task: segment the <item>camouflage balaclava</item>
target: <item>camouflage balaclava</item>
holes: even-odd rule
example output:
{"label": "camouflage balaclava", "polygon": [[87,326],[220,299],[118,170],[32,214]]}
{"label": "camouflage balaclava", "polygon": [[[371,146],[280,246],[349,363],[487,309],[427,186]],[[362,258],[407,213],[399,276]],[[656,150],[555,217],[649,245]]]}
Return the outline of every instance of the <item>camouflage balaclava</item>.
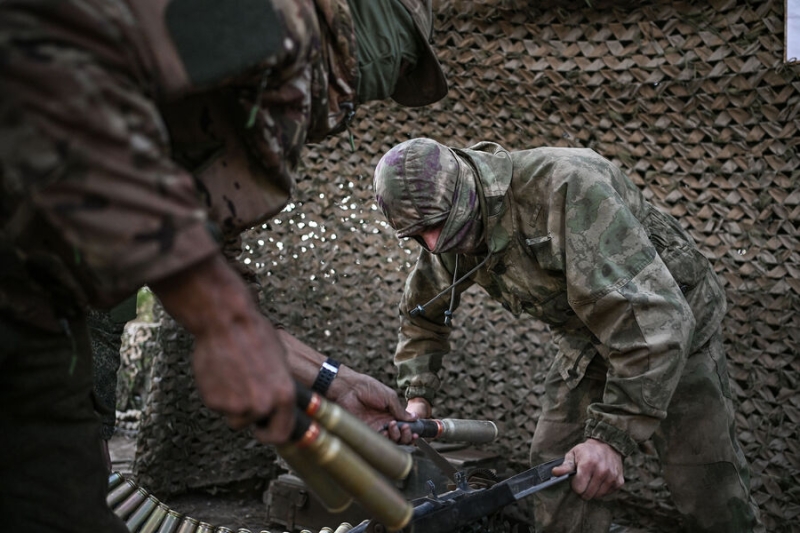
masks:
{"label": "camouflage balaclava", "polygon": [[475,172],[470,161],[459,156],[457,152],[430,139],[419,138],[404,142],[394,147],[381,158],[375,170],[374,181],[376,201],[390,224],[395,230],[398,238],[413,237],[424,246],[422,240],[417,237],[422,230],[442,225],[442,232],[432,253],[456,253],[473,254],[481,251],[483,242],[480,198]]}

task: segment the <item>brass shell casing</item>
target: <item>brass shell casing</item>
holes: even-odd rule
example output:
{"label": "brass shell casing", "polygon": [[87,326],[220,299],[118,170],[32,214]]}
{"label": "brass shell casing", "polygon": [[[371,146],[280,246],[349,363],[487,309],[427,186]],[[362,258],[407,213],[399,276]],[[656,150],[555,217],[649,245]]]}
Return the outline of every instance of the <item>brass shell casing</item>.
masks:
{"label": "brass shell casing", "polygon": [[139,505],[150,495],[144,488],[139,488],[131,494],[117,506],[113,510],[116,515],[124,520],[139,507]]}
{"label": "brass shell casing", "polygon": [[197,529],[198,525],[198,521],[196,519],[189,517],[184,517],[180,523],[177,529],[176,533],[194,533]]}
{"label": "brass shell casing", "polygon": [[160,524],[168,513],[170,509],[164,504],[159,502],[154,510],[150,514],[136,533],[156,533]]}
{"label": "brass shell casing", "polygon": [[137,489],[137,485],[131,480],[125,480],[124,482],[118,485],[107,494],[106,501],[108,506],[113,509],[115,507]]}
{"label": "brass shell casing", "polygon": [[151,513],[157,506],[160,502],[153,496],[149,495],[133,512],[126,521],[126,525],[129,531],[137,532],[139,527],[139,526],[143,524]]}
{"label": "brass shell casing", "polygon": [[303,480],[313,494],[329,512],[338,513],[343,511],[349,507],[353,499],[326,471],[316,466],[308,454],[303,448],[289,444],[276,447],[278,453]]}
{"label": "brass shell casing", "polygon": [[374,516],[390,530],[399,530],[409,523],[413,514],[413,507],[396,488],[374,470],[348,446],[340,440],[315,424],[312,424],[307,433],[317,433],[313,438],[303,438],[297,445],[307,450],[311,459],[323,469],[361,504],[363,508]]}
{"label": "brass shell casing", "polygon": [[195,531],[195,533],[213,533],[214,529],[214,526],[208,523],[204,522],[199,522],[197,527]]}
{"label": "brass shell casing", "polygon": [[323,399],[315,392],[305,412],[317,421],[326,429],[344,441],[355,452],[374,468],[391,479],[401,480],[406,478],[412,468],[413,460],[411,454],[407,452],[388,439],[365,424],[353,415],[338,405]]}
{"label": "brass shell casing", "polygon": [[176,533],[177,530],[183,517],[183,515],[173,510],[169,510],[163,520],[159,526],[157,533]]}

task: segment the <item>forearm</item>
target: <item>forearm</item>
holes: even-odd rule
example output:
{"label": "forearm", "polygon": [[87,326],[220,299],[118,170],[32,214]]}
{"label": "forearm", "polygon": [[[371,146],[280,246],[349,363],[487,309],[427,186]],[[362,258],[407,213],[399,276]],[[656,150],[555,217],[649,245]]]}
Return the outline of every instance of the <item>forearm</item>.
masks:
{"label": "forearm", "polygon": [[240,277],[235,273],[219,253],[209,258],[167,278],[151,284],[150,287],[158,297],[166,311],[196,337],[212,335],[223,329],[236,325],[242,326],[259,322],[261,315],[247,287]]}

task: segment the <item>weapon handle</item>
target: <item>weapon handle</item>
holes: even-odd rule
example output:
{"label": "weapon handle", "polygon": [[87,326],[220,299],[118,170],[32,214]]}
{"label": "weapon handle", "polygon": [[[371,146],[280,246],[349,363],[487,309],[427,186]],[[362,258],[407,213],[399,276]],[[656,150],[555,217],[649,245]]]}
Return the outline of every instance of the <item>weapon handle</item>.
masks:
{"label": "weapon handle", "polygon": [[467,442],[478,444],[493,442],[498,437],[498,430],[496,425],[493,421],[479,420],[457,419],[444,418],[446,419],[420,419],[413,422],[407,422],[397,421],[398,425],[408,425],[413,432],[424,438],[440,438],[444,440]]}
{"label": "weapon handle", "polygon": [[297,402],[299,407],[328,431],[334,434],[343,441],[358,455],[374,468],[391,479],[401,480],[407,476],[413,466],[413,458],[409,453],[368,426],[356,417],[335,403],[325,400],[321,395],[312,392],[297,383]]}

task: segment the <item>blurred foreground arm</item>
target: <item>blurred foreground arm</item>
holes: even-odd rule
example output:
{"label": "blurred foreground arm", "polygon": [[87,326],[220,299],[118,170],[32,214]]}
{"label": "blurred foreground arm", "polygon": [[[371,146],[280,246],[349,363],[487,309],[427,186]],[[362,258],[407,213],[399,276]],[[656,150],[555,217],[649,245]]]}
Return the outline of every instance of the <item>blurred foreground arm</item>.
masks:
{"label": "blurred foreground arm", "polygon": [[238,430],[266,417],[270,417],[268,426],[253,431],[259,440],[269,443],[281,443],[287,440],[294,424],[295,398],[294,384],[286,360],[286,351],[275,328],[260,312],[244,282],[228,265],[221,255],[216,255],[181,272],[149,285],[168,312],[196,338],[192,361],[197,387],[206,406],[225,415],[230,426]]}

